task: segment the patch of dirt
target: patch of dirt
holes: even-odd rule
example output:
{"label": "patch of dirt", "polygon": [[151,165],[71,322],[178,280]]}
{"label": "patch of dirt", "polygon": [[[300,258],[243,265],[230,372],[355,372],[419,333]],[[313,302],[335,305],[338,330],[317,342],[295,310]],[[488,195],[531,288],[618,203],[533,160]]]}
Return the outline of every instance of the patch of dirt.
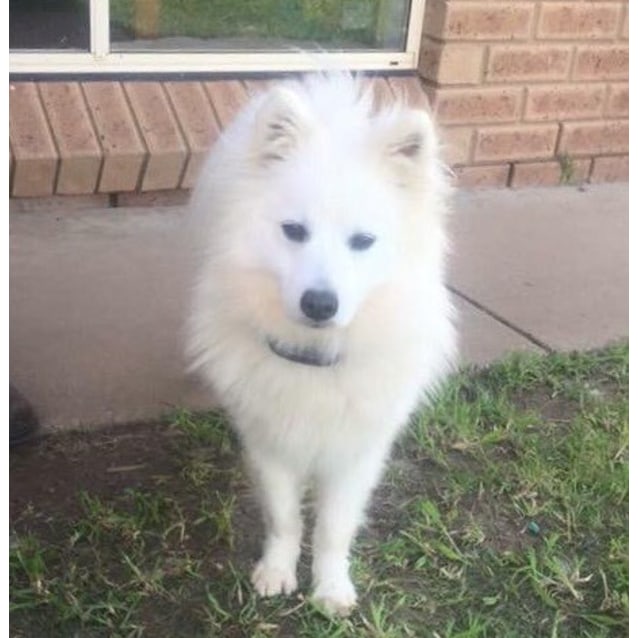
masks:
{"label": "patch of dirt", "polygon": [[[82,514],[78,495],[83,491],[94,497],[113,498],[123,494],[128,490],[152,490],[161,484],[161,493],[179,501],[189,503],[198,494],[180,475],[188,458],[195,456],[200,450],[179,444],[184,435],[167,423],[145,423],[114,428],[98,432],[74,432],[46,437],[19,446],[10,451],[10,525],[19,524],[21,518],[35,511],[44,522],[50,516],[71,520]],[[210,482],[210,487],[222,492],[230,490],[229,480],[223,476],[242,466],[237,449],[226,453],[202,449],[207,461],[212,463],[219,472]],[[243,529],[253,530],[260,527],[257,506],[246,483],[234,487],[238,501],[237,511],[244,520],[236,522]],[[38,532],[38,526],[30,523],[30,531]]]}
{"label": "patch of dirt", "polygon": [[151,487],[159,476],[173,476],[178,469],[175,457],[174,435],[166,424],[153,423],[121,428],[95,433],[81,432],[50,436],[17,447],[10,452],[10,523],[14,523],[25,510],[32,509],[45,511],[50,510],[73,517],[78,514],[77,493],[83,490],[97,496],[115,495],[127,488]]}

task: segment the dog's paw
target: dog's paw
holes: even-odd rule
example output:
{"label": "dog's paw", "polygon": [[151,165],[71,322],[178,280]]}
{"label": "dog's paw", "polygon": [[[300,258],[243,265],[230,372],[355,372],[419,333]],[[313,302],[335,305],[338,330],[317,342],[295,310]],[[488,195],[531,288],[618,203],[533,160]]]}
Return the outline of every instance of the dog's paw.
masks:
{"label": "dog's paw", "polygon": [[271,565],[262,560],[257,563],[252,573],[251,581],[258,594],[263,597],[268,597],[280,594],[292,594],[297,588],[297,579],[294,569],[288,568],[282,568],[277,565]]}
{"label": "dog's paw", "polygon": [[343,617],[347,617],[353,610],[357,602],[356,592],[354,586],[350,580],[346,578],[337,580],[321,581],[316,585],[311,599],[320,606],[327,612],[332,615]]}

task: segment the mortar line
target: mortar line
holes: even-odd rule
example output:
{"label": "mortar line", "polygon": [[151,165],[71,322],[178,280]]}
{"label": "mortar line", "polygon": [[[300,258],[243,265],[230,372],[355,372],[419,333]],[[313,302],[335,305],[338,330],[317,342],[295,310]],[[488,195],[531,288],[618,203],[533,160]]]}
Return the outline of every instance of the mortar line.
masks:
{"label": "mortar line", "polygon": [[481,303],[475,300],[448,283],[446,287],[453,293],[477,309],[486,314],[504,326],[512,330],[518,334],[543,350],[548,354],[555,352],[553,348],[530,333],[516,325],[501,315],[497,313]]}

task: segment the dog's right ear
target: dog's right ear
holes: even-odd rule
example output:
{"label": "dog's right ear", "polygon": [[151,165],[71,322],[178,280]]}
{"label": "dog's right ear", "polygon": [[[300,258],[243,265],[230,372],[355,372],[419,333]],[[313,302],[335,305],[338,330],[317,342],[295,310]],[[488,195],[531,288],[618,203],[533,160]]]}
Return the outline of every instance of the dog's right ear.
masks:
{"label": "dog's right ear", "polygon": [[403,188],[409,185],[422,185],[429,169],[437,157],[437,138],[433,123],[429,115],[425,111],[414,109],[405,109],[390,117],[378,121],[374,132],[376,143],[381,148],[384,165],[390,172],[396,184]]}
{"label": "dog's right ear", "polygon": [[261,163],[268,163],[285,160],[299,145],[303,136],[311,129],[311,116],[301,97],[291,90],[283,87],[277,87],[270,91],[258,109],[255,118],[255,128],[254,147],[256,155]]}

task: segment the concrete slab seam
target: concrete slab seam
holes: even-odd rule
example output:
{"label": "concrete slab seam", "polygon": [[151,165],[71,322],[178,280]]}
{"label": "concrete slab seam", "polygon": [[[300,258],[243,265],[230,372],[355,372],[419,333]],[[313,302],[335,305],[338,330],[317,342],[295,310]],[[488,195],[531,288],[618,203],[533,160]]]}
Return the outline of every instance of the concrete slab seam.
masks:
{"label": "concrete slab seam", "polygon": [[447,285],[448,290],[462,299],[480,311],[486,314],[499,323],[520,335],[549,354],[554,352],[553,348],[532,334],[513,323],[481,303],[470,297],[453,286]]}

